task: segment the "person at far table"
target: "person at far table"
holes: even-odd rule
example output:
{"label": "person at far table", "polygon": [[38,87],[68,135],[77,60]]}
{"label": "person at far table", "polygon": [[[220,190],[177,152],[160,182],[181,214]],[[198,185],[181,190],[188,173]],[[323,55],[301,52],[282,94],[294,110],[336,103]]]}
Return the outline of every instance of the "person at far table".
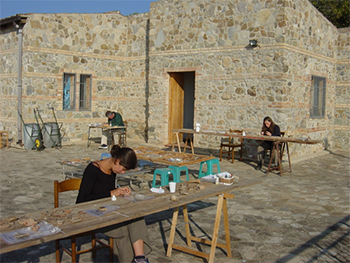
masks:
{"label": "person at far table", "polygon": [[[136,168],[137,162],[137,158],[135,153],[132,149],[125,147],[122,148],[118,145],[114,145],[110,151],[111,157],[103,160],[91,162],[85,169],[77,198],[76,203],[80,203],[114,196],[126,196],[131,194],[130,188],[126,187],[116,187],[116,174],[124,174],[127,170]],[[151,250],[146,224],[144,218],[138,218],[100,229],[99,231],[114,239],[113,249],[118,252],[118,262],[149,263],[146,254],[149,254]]]}
{"label": "person at far table", "polygon": [[[124,126],[124,123],[122,117],[119,113],[110,111],[107,111],[106,114],[105,114],[108,119],[108,122],[104,124],[108,124],[110,126]],[[101,144],[99,147],[99,149],[106,149],[108,148],[107,144],[107,140],[109,133],[109,131],[107,130],[102,130]],[[123,128],[119,128],[121,129],[115,129],[112,131],[112,135],[115,143],[118,144],[119,144],[120,135],[123,134],[125,129]]]}
{"label": "person at far table", "polygon": [[[276,125],[270,117],[266,116],[263,121],[263,127],[262,125],[261,135],[270,136],[281,136],[280,129],[278,125]],[[265,155],[265,151],[270,150],[272,150],[273,145],[273,141],[263,141],[257,148],[257,155],[258,163],[256,168],[254,169],[258,170],[262,170],[261,169],[264,164]],[[276,164],[277,158],[277,156],[274,156],[274,160]]]}

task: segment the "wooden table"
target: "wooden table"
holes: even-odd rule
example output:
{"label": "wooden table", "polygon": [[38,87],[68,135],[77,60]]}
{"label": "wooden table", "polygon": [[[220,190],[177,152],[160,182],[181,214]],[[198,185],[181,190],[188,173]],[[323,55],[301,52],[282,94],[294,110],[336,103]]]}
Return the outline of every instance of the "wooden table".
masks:
{"label": "wooden table", "polygon": [[63,179],[73,178],[76,176],[79,178],[81,178],[86,167],[89,163],[93,161],[93,159],[89,158],[73,158],[75,159],[71,159],[58,162],[59,163],[62,165],[62,169]]}
{"label": "wooden table", "polygon": [[[129,198],[118,197],[116,201],[111,201],[111,198],[107,198],[54,209],[35,212],[26,214],[25,218],[31,218],[37,221],[42,221],[43,214],[51,213],[58,210],[68,210],[72,211],[62,225],[57,224],[56,220],[51,221],[47,220],[47,222],[60,228],[61,232],[53,235],[9,245],[1,239],[0,242],[0,253],[4,253],[47,242],[79,234],[120,223],[159,212],[174,208],[174,211],[167,252],[167,256],[171,256],[172,249],[176,249],[202,257],[206,258],[210,263],[214,261],[216,247],[226,248],[227,252],[227,256],[231,258],[231,251],[229,227],[229,219],[227,213],[226,199],[235,197],[230,192],[259,183],[261,181],[243,181],[229,186],[223,185],[218,185],[207,182],[200,183],[206,188],[195,192],[191,192],[187,195],[181,195],[177,192],[172,194],[166,189],[164,194],[158,194],[147,191],[138,192],[152,198],[142,201],[134,201]],[[186,224],[186,233],[187,245],[186,247],[174,244],[175,229],[177,224],[178,209],[182,206],[184,214],[184,220],[189,223],[188,218],[187,204],[205,199],[214,196],[218,196],[215,224],[214,223],[212,240],[205,240],[191,235],[189,225],[190,224]],[[120,208],[112,212],[106,214],[100,217],[96,217],[86,213],[79,214],[80,211],[85,211],[89,209],[97,209],[102,206],[108,206],[120,206]],[[201,242],[210,245],[211,249],[209,255],[191,248],[191,241]],[[223,212],[225,232],[225,244],[218,243],[218,236],[221,214]],[[10,232],[24,227],[16,221],[14,228],[6,230],[2,230],[2,233]],[[72,223],[69,218],[80,214],[81,222]],[[174,202],[169,199],[174,195],[178,196],[178,201]],[[6,221],[6,218],[2,218],[1,221]]]}
{"label": "wooden table", "polygon": [[[129,187],[134,191],[138,191],[142,189],[145,185],[145,179],[144,181],[145,173],[146,173],[152,172],[150,171],[152,170],[139,167],[140,168],[134,168],[136,169],[126,171],[124,174],[117,174],[117,179],[116,177],[117,183],[119,179],[122,180],[128,179],[129,181]],[[135,187],[134,181],[137,181],[138,183],[138,188]]]}
{"label": "wooden table", "polygon": [[[106,124],[89,124],[88,135],[87,143],[87,147],[91,146],[90,145],[91,137],[91,129],[97,129],[108,130],[109,132],[109,137],[111,137],[112,135],[112,141],[113,141],[112,131],[115,130],[122,129],[126,129],[126,126],[110,126]],[[108,152],[110,149],[110,144],[108,144]]]}
{"label": "wooden table", "polygon": [[166,151],[148,147],[138,147],[133,149],[136,153],[138,159],[140,159],[156,163],[167,165],[184,166],[209,160],[216,158],[212,156],[207,156],[199,155],[174,152],[175,151]]}
{"label": "wooden table", "polygon": [[[84,171],[86,167],[89,163],[95,161],[90,158],[75,158],[73,159],[66,160],[58,162],[62,165],[63,180],[70,178],[82,178]],[[117,180],[119,179],[123,180],[128,179],[130,188],[135,191],[141,189],[144,184],[144,174],[152,171],[149,169],[145,169],[141,167],[136,167],[135,169],[129,170],[122,174],[117,174]],[[136,189],[133,183],[135,180],[139,182],[139,189]]]}
{"label": "wooden table", "polygon": [[[270,159],[269,165],[267,170],[267,174],[268,173],[273,170],[279,170],[281,175],[283,172],[287,171],[291,172],[291,164],[288,143],[311,144],[315,144],[323,142],[319,140],[301,139],[286,137],[269,136],[261,135],[250,135],[252,134],[242,135],[240,134],[221,131],[208,131],[202,130],[198,132],[192,129],[173,129],[176,139],[176,141],[179,152],[181,152],[181,147],[180,138],[179,134],[187,134],[186,136],[185,145],[189,145],[187,144],[190,143],[192,154],[194,154],[194,148],[193,139],[189,134],[202,134],[215,136],[226,137],[232,137],[262,141],[274,141],[272,152],[276,151],[278,158],[278,165],[272,168],[271,165],[272,159]],[[288,158],[289,168],[288,170],[282,170],[282,159],[284,150],[286,149]],[[175,142],[173,142],[172,149],[173,151],[175,146]],[[184,147],[183,152],[186,152],[186,147]]]}

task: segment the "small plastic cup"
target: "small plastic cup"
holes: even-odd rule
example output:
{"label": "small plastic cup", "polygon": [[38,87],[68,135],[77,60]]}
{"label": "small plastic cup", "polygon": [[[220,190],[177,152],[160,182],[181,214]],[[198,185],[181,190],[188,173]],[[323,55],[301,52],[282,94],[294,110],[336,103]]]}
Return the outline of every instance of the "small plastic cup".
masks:
{"label": "small plastic cup", "polygon": [[171,193],[175,193],[176,189],[176,182],[169,182],[169,188]]}

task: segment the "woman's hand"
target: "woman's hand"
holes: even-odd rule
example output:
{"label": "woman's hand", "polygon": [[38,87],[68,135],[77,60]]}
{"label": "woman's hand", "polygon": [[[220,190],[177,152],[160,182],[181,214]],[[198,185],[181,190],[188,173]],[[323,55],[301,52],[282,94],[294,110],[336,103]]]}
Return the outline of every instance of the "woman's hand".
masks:
{"label": "woman's hand", "polygon": [[127,187],[119,187],[115,189],[111,191],[110,190],[111,196],[115,195],[113,196],[126,196],[131,194],[131,190]]}
{"label": "woman's hand", "polygon": [[268,131],[265,132],[267,136],[271,136],[272,134]]}

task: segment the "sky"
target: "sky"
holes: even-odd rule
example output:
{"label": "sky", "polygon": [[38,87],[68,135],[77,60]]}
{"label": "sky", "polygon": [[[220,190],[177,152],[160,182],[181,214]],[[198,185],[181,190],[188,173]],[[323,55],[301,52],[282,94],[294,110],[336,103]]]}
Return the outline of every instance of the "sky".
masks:
{"label": "sky", "polygon": [[70,1],[64,0],[0,0],[0,19],[1,19],[18,14],[33,13],[100,13],[119,10],[121,14],[126,16],[135,13],[144,13],[150,11],[150,3],[158,0],[68,0]]}

